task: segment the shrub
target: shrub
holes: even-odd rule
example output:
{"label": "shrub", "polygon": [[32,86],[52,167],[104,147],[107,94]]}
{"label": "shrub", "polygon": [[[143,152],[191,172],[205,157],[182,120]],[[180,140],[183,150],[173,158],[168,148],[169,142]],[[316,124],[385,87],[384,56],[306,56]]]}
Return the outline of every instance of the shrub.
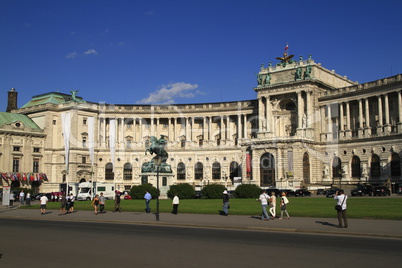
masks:
{"label": "shrub", "polygon": [[175,193],[177,193],[178,197],[181,199],[190,199],[194,198],[196,194],[194,189],[190,184],[186,183],[181,183],[183,184],[171,185],[170,188],[167,193],[168,198],[173,198]]}
{"label": "shrub", "polygon": [[258,198],[260,195],[262,191],[262,189],[256,185],[252,184],[242,184],[238,186],[237,187],[234,192],[234,196],[238,198]]}
{"label": "shrub", "polygon": [[203,186],[202,193],[203,198],[210,199],[217,199],[222,198],[223,192],[225,189],[226,188],[222,185],[214,184]]}
{"label": "shrub", "polygon": [[136,199],[143,199],[146,192],[147,191],[151,194],[153,199],[155,199],[157,196],[157,189],[150,184],[148,183],[149,184],[144,184],[136,186],[133,186],[130,190],[130,194],[131,198]]}

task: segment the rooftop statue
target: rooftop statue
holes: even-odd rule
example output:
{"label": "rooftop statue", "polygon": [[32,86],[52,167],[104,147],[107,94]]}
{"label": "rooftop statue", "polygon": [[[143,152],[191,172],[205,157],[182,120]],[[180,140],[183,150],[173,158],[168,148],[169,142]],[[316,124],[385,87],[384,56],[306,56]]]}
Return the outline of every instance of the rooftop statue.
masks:
{"label": "rooftop statue", "polygon": [[277,57],[276,59],[280,60],[282,64],[283,63],[290,63],[294,60],[290,60],[294,57],[294,55],[290,55],[288,56],[286,52],[283,55],[283,57]]}
{"label": "rooftop statue", "polygon": [[70,91],[72,95],[72,100],[76,102],[79,100],[76,98],[76,96],[79,90],[75,90],[77,91]]}

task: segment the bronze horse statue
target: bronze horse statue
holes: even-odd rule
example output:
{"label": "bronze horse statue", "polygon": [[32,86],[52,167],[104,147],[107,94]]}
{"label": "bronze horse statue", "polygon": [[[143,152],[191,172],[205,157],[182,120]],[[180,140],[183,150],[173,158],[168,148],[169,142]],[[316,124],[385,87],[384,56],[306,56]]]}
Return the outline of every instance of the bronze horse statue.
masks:
{"label": "bronze horse statue", "polygon": [[145,154],[148,152],[146,151],[150,152],[151,155],[155,154],[156,155],[153,159],[157,158],[161,158],[162,159],[162,163],[165,163],[168,157],[168,154],[164,148],[166,143],[165,136],[163,135],[160,136],[162,137],[158,140],[155,136],[150,137],[150,146],[146,149]]}

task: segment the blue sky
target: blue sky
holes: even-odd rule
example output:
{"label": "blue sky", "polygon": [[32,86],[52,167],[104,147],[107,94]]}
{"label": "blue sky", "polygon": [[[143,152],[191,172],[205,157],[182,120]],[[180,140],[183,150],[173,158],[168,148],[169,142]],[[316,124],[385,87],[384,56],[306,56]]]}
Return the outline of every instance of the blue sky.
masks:
{"label": "blue sky", "polygon": [[199,103],[255,99],[256,74],[262,63],[277,62],[275,58],[282,55],[285,46],[289,43],[289,54],[306,58],[311,53],[314,60],[329,69],[346,76],[353,81],[366,82],[402,73],[402,15],[402,1],[393,0],[373,1],[320,1],[216,0],[191,1],[78,0],[0,0],[0,110],[5,112],[7,91],[13,87],[18,91],[18,102],[19,108],[29,101],[32,96],[54,91],[70,94],[70,90],[79,90],[78,95],[88,101],[115,104],[138,104]]}

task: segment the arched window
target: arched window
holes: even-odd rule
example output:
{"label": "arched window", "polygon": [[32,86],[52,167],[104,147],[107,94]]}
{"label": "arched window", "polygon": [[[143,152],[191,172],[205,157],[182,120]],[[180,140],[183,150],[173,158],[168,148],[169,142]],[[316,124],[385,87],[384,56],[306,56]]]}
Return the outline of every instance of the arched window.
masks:
{"label": "arched window", "polygon": [[375,155],[372,155],[370,171],[371,171],[371,177],[374,178],[379,178],[381,174],[380,159],[378,155],[377,154],[373,154]]}
{"label": "arched window", "polygon": [[241,166],[236,162],[234,161],[230,163],[230,179],[232,182],[233,183],[234,176],[235,177],[240,177],[242,176],[241,171]]}
{"label": "arched window", "polygon": [[177,167],[177,179],[180,180],[185,180],[186,176],[186,168],[184,163],[182,162],[180,162]]}
{"label": "arched window", "polygon": [[361,173],[360,158],[358,156],[354,155],[352,158],[351,165],[351,176],[355,178],[359,178],[361,177]]}
{"label": "arched window", "polygon": [[400,162],[400,158],[398,154],[394,152],[391,156],[391,176],[401,176],[401,169]]}
{"label": "arched window", "polygon": [[194,167],[194,170],[195,180],[202,180],[203,178],[203,164],[201,162],[197,162]]}
{"label": "arched window", "polygon": [[303,156],[303,178],[304,182],[309,183],[310,183],[310,165],[309,156],[307,152],[305,152]]}
{"label": "arched window", "polygon": [[107,163],[105,167],[105,180],[114,180],[113,164],[111,163]]}
{"label": "arched window", "polygon": [[338,157],[334,157],[333,159],[332,168],[332,172],[333,178],[340,178],[342,177],[341,162],[340,158]]}
{"label": "arched window", "polygon": [[126,180],[132,180],[132,165],[130,163],[126,163],[124,166],[123,175],[123,179]]}
{"label": "arched window", "polygon": [[221,167],[220,163],[216,162],[214,162],[212,166],[212,179],[217,180],[219,180],[221,177]]}

